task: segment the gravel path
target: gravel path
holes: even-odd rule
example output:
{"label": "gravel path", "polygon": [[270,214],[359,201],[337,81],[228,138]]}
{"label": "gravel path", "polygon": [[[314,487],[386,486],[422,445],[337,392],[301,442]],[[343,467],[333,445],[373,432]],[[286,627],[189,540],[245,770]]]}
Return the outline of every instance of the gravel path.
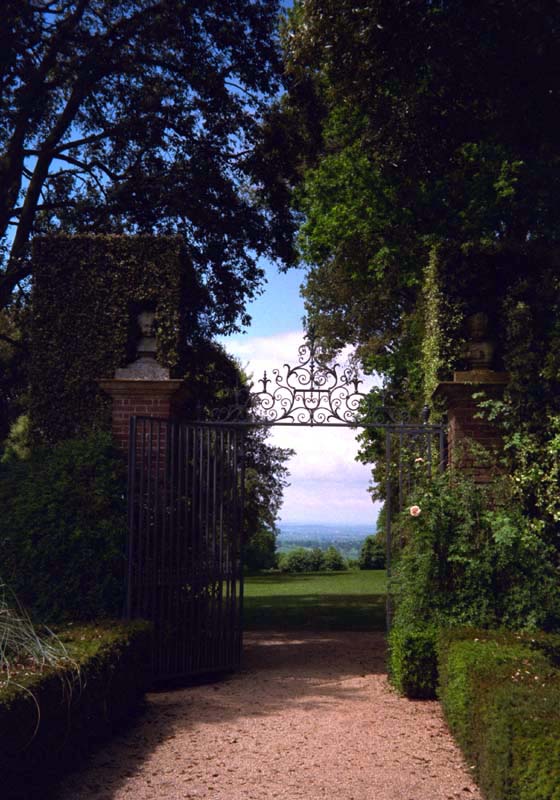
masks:
{"label": "gravel path", "polygon": [[244,670],[220,683],[149,694],[147,710],[131,728],[94,756],[90,764],[66,780],[59,800],[266,800],[270,798],[319,800],[481,800],[479,794],[447,730],[437,702],[411,702],[392,693],[384,673],[384,639],[381,633],[297,633],[247,633]]}

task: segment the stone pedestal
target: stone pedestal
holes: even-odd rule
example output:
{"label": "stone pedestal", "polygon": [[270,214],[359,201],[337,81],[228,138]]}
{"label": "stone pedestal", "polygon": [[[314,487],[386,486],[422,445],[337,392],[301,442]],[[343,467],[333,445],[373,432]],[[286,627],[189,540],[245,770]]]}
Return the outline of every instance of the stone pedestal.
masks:
{"label": "stone pedestal", "polygon": [[112,397],[113,402],[112,415],[112,432],[116,444],[128,453],[128,446],[130,417],[135,416],[168,419],[180,416],[180,406],[184,401],[186,393],[186,386],[184,380],[160,380],[115,378],[98,381],[100,388]]}
{"label": "stone pedestal", "polygon": [[[462,372],[455,372],[453,381],[443,382],[439,384],[434,393],[434,399],[443,400],[448,412],[448,466],[464,471],[478,483],[488,483],[496,473],[495,462],[503,448],[502,436],[493,424],[480,416],[479,401],[472,396],[482,392],[486,399],[501,399],[509,378],[509,374],[486,369],[475,369]],[[487,452],[487,456],[483,455],[483,450]]]}

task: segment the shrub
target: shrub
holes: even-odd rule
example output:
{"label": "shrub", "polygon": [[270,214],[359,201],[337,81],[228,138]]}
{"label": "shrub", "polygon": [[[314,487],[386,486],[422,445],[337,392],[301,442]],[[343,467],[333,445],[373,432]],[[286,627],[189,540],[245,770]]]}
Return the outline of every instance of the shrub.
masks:
{"label": "shrub", "polygon": [[308,572],[312,571],[313,558],[312,551],[306,549],[302,547],[297,547],[287,553],[282,554],[279,564],[281,571],[286,572],[295,573]]}
{"label": "shrub", "polygon": [[422,510],[420,516],[401,513],[397,526],[397,538],[406,542],[396,561],[391,589],[397,602],[397,617],[403,617],[407,622],[449,625],[468,625],[533,630],[541,628],[552,629],[560,623],[560,593],[553,550],[536,535],[509,496],[507,480],[501,479],[487,487],[478,486],[451,471],[433,479],[412,499]]}
{"label": "shrub", "polygon": [[436,652],[436,642],[437,630],[434,626],[408,625],[401,623],[392,626],[389,636],[389,674],[391,682],[400,693],[410,698],[427,699],[436,697],[437,675]]}
{"label": "shrub", "polygon": [[439,633],[438,648],[441,702],[449,725],[468,759],[475,763],[477,779],[487,800],[560,800],[560,761],[551,759],[555,746],[547,750],[553,742],[558,742],[560,731],[560,671],[554,667],[546,653],[550,651],[544,633],[535,637],[504,632],[478,631],[460,629]]}
{"label": "shrub", "polygon": [[88,438],[64,441],[50,448],[38,448],[27,461],[0,464],[0,536],[3,578],[35,620],[51,622],[72,619],[88,619],[119,615],[122,609],[123,597],[126,527],[125,485],[123,461],[113,450],[110,434],[92,434]]}
{"label": "shrub", "polygon": [[323,564],[322,569],[329,571],[341,571],[345,570],[347,566],[345,561],[339,550],[333,546],[329,546],[323,554]]}
{"label": "shrub", "polygon": [[371,535],[366,537],[362,545],[359,557],[359,567],[361,570],[384,569],[386,564],[385,546],[378,535]]}
{"label": "shrub", "polygon": [[[399,631],[432,631],[439,627],[466,625],[488,628],[502,626],[510,629],[535,631],[542,627],[554,628],[560,620],[560,594],[552,549],[536,535],[511,499],[506,479],[502,478],[487,487],[478,486],[468,479],[450,471],[426,482],[413,499],[422,511],[418,517],[404,511],[395,522],[395,539],[404,543],[395,560],[390,590],[394,597],[396,609],[394,618],[395,636],[400,636]],[[408,657],[399,647],[390,652],[390,670],[396,675],[408,672],[397,660]],[[402,692],[407,685],[415,692],[415,683],[395,679],[395,684]],[[434,663],[426,668],[428,675],[436,676],[435,651],[432,645]]]}
{"label": "shrub", "polygon": [[279,560],[279,567],[282,572],[295,573],[324,571],[339,571],[347,569],[346,563],[339,551],[333,546],[331,546],[324,552],[319,548],[308,549],[303,547],[297,547],[286,553],[281,554]]}
{"label": "shrub", "polygon": [[320,547],[315,547],[310,551],[309,555],[309,559],[310,571],[320,571],[325,569],[324,562],[324,554]]}

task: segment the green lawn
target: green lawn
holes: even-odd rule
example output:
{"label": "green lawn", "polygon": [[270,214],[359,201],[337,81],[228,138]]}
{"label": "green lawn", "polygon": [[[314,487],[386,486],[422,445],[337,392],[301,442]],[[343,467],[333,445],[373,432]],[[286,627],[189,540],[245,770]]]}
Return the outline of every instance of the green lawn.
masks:
{"label": "green lawn", "polygon": [[348,630],[385,630],[385,604],[386,574],[381,570],[336,573],[306,573],[293,575],[281,574],[249,576],[245,580],[245,628],[249,630],[266,629],[287,629],[292,628]]}

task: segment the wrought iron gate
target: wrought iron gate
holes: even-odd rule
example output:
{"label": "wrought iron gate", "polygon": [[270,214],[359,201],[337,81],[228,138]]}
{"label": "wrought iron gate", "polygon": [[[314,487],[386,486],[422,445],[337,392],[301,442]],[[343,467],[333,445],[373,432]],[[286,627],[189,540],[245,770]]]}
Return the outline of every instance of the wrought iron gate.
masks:
{"label": "wrought iron gate", "polygon": [[244,465],[243,431],[226,426],[208,426],[147,418],[136,417],[131,420],[129,456],[129,518],[127,616],[146,618],[154,623],[153,671],[158,679],[192,676],[212,671],[233,670],[239,665],[241,649],[242,571],[241,554]]}
{"label": "wrought iron gate", "polygon": [[[243,582],[242,560],[244,463],[245,434],[250,427],[285,425],[339,427],[376,430],[384,436],[385,460],[387,572],[391,572],[393,512],[403,507],[421,470],[443,469],[446,459],[443,427],[428,423],[428,413],[421,422],[413,422],[381,403],[374,411],[367,407],[371,395],[360,390],[361,381],[351,368],[342,369],[323,358],[311,337],[299,349],[299,362],[261,378],[261,391],[239,389],[231,406],[218,408],[203,421],[186,423],[138,417],[131,419],[129,455],[129,527],[127,613],[129,617],[145,617],[155,624],[153,667],[157,678],[166,679],[234,669],[239,665],[241,651]],[[387,604],[387,625],[391,623],[391,604]]]}

